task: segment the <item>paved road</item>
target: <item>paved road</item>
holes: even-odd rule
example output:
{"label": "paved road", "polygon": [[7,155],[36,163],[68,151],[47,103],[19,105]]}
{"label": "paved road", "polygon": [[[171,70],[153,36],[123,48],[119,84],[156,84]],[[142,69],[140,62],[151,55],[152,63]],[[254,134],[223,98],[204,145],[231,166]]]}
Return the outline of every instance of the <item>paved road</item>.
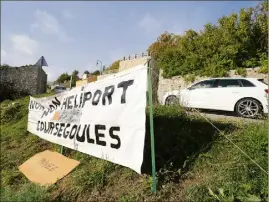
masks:
{"label": "paved road", "polygon": [[[224,120],[228,121],[245,122],[249,123],[253,122],[256,123],[266,121],[268,120],[268,117],[260,118],[261,119],[256,119],[244,118],[238,117],[233,113],[229,112],[215,111],[209,111],[205,110],[201,111],[201,109],[199,112],[194,110],[195,111],[189,112],[187,113],[192,114],[199,116],[203,116],[208,119],[217,120]],[[198,114],[200,113],[201,115]]]}

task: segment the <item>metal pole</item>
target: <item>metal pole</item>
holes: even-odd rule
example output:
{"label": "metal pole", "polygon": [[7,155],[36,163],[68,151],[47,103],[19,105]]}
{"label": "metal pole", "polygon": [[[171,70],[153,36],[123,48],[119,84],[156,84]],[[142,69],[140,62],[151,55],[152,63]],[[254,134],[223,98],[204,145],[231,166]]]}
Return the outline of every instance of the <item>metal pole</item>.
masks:
{"label": "metal pole", "polygon": [[151,75],[151,70],[148,62],[147,64],[148,68],[148,102],[150,110],[150,128],[151,146],[151,151],[152,169],[152,192],[155,193],[156,193],[156,172],[155,157],[155,153],[154,136],[154,130],[153,117],[152,100],[152,92]]}
{"label": "metal pole", "polygon": [[[70,80],[70,86],[69,84],[70,87],[70,91],[72,88],[72,74]],[[61,146],[61,152],[60,150],[61,154],[63,154],[63,150],[64,148],[65,147]]]}
{"label": "metal pole", "polygon": [[72,88],[72,76],[71,74],[70,85],[70,91]]}

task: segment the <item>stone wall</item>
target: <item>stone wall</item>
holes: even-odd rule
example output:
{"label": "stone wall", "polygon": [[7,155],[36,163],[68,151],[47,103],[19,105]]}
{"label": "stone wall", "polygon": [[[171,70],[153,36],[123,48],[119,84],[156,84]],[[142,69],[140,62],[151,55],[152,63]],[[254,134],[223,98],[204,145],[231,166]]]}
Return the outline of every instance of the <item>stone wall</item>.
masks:
{"label": "stone wall", "polygon": [[[157,94],[158,98],[158,101],[161,102],[163,97],[165,93],[170,91],[182,89],[187,87],[191,85],[191,84],[204,79],[206,79],[209,77],[196,77],[194,82],[186,82],[183,77],[179,76],[175,76],[171,78],[167,79],[163,78],[162,73],[163,72],[162,69],[160,69],[158,86],[158,90]],[[268,83],[268,74],[264,74],[258,73],[259,67],[255,67],[257,68],[246,68],[247,74],[246,78],[247,77],[252,78],[257,78],[264,79],[265,82]],[[229,73],[229,77],[233,77],[242,78],[242,76],[241,75],[237,75],[235,74],[235,70],[231,70]]]}
{"label": "stone wall", "polygon": [[37,79],[38,84],[36,88],[36,94],[38,94],[45,93],[47,89],[47,75],[43,69],[41,68],[43,67],[36,67],[38,66],[32,68],[38,68],[38,72]]}
{"label": "stone wall", "polygon": [[5,69],[1,69],[0,72],[0,83],[8,82],[13,84],[15,89],[21,92],[23,92],[31,94],[31,95],[36,94],[45,93],[46,91],[47,79],[47,75],[43,69],[42,68],[42,67],[31,65],[33,66],[14,67],[10,67]]}
{"label": "stone wall", "polygon": [[102,75],[97,76],[97,80],[100,80],[105,78],[111,75],[115,74],[119,72],[124,71],[130,68],[134,67],[138,65],[145,64],[150,58],[150,56],[144,56],[142,57],[130,59],[128,59],[120,61],[119,66],[119,70],[115,70],[103,72]]}
{"label": "stone wall", "polygon": [[80,80],[76,81],[76,87],[78,87],[84,85],[88,83],[95,82],[97,80],[98,76],[94,75],[92,75],[90,76],[85,79]]}
{"label": "stone wall", "polygon": [[101,74],[103,75],[98,75],[97,78],[97,80],[100,80],[105,78],[113,74]]}
{"label": "stone wall", "polygon": [[119,70],[120,72],[130,68],[134,67],[138,65],[145,64],[148,60],[149,58],[150,60],[150,56],[145,56],[143,57],[142,57],[134,59],[128,60],[124,60],[120,61],[119,68]]}

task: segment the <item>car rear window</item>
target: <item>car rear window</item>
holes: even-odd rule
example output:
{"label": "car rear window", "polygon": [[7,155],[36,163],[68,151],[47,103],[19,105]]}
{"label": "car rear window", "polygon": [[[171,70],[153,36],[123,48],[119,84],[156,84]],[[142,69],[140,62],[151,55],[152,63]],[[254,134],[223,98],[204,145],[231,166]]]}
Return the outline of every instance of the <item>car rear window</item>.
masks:
{"label": "car rear window", "polygon": [[247,80],[244,79],[240,79],[241,83],[242,83],[243,87],[255,87],[255,85],[251,82]]}
{"label": "car rear window", "polygon": [[220,79],[217,85],[217,87],[241,87],[240,84],[237,79]]}

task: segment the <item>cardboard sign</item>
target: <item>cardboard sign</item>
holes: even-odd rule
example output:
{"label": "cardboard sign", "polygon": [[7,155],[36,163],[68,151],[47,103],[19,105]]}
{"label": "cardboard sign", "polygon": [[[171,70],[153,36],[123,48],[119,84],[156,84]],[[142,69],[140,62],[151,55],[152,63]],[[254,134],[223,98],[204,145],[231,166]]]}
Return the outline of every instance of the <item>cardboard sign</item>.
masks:
{"label": "cardboard sign", "polygon": [[28,120],[28,131],[46,140],[108,161],[128,167],[141,174],[141,167],[143,159],[145,135],[146,113],[147,67],[142,65],[136,67],[95,82],[91,83],[45,98],[36,98],[30,97]]}
{"label": "cardboard sign", "polygon": [[56,152],[52,152],[52,151],[47,150],[45,151],[37,154],[32,157],[25,162],[20,166],[19,165],[19,169],[30,181],[44,185],[48,185],[56,183],[58,179],[61,179],[74,169],[80,162],[76,160],[70,159]]}

